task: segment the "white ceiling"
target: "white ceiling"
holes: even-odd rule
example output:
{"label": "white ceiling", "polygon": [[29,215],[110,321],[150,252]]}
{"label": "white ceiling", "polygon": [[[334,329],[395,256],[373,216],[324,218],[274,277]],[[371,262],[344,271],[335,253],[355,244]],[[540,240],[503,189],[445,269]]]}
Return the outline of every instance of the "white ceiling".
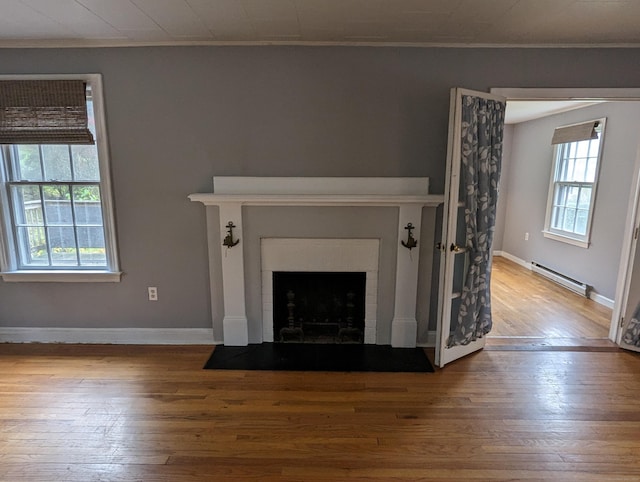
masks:
{"label": "white ceiling", "polygon": [[505,117],[505,124],[515,124],[544,117],[585,107],[599,103],[604,101],[570,101],[555,100],[543,101],[539,100],[533,101],[525,101],[511,100],[507,102]]}
{"label": "white ceiling", "polygon": [[0,0],[0,47],[23,46],[88,46],[163,45],[204,43],[378,44],[392,45],[640,45],[640,1],[636,0]]}

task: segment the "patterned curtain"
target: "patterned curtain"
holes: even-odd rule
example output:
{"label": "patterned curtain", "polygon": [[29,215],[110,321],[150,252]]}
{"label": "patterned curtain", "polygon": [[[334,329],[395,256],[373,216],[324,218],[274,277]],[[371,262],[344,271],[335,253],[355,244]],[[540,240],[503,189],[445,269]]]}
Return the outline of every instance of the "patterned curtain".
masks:
{"label": "patterned curtain", "polygon": [[622,338],[623,342],[631,346],[640,347],[640,303],[636,309],[632,318],[629,323],[627,329]]}
{"label": "patterned curtain", "polygon": [[464,285],[456,326],[448,341],[448,346],[465,345],[487,334],[492,327],[490,294],[491,248],[494,233],[498,187],[501,169],[505,106],[504,102],[463,95],[462,99],[461,172],[461,195],[464,199],[466,234],[466,250],[469,266]]}

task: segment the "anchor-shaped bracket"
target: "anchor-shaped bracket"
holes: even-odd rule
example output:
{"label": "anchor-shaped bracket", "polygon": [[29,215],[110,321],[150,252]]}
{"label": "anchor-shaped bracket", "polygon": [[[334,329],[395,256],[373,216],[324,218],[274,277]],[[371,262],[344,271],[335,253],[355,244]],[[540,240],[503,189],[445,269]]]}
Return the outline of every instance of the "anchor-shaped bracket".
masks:
{"label": "anchor-shaped bracket", "polygon": [[227,234],[224,239],[222,245],[228,247],[226,248],[231,248],[237,245],[240,241],[240,239],[238,239],[234,241],[233,237],[233,233],[232,229],[236,227],[231,220],[230,220],[226,226],[228,228],[227,233]]}
{"label": "anchor-shaped bracket", "polygon": [[417,241],[413,236],[411,231],[415,228],[412,223],[408,223],[405,229],[408,230],[407,241],[401,241],[401,244],[406,248],[410,250],[416,247],[418,242]]}

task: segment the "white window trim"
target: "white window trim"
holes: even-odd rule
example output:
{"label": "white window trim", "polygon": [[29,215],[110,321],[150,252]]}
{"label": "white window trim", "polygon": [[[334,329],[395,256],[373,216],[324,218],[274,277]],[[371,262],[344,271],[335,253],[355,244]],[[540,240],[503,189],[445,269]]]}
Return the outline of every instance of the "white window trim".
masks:
{"label": "white window trim", "polygon": [[[58,74],[54,75],[0,75],[0,80],[82,80],[92,85],[92,100],[94,107],[94,113],[96,133],[96,145],[98,152],[99,165],[106,252],[109,265],[103,270],[78,270],[60,269],[36,270],[24,270],[17,269],[18,263],[16,251],[11,234],[7,235],[7,230],[11,228],[10,221],[9,205],[6,189],[0,189],[0,198],[3,207],[0,211],[0,275],[5,282],[119,282],[122,274],[120,270],[118,254],[110,168],[102,80],[101,74]],[[6,180],[8,175],[4,170],[4,164],[0,163],[0,169],[3,169],[1,179]]]}
{"label": "white window trim", "polygon": [[544,228],[542,232],[544,237],[579,247],[588,249],[590,245],[591,230],[596,200],[602,156],[604,150],[606,118],[592,119],[599,122],[601,127],[600,132],[601,137],[597,161],[595,176],[592,189],[591,200],[587,222],[587,227],[585,235],[572,234],[564,231],[555,230],[551,228],[551,216],[553,205],[553,201],[555,190],[555,181],[558,164],[559,151],[561,148],[562,144],[555,145],[549,186]]}
{"label": "white window trim", "polygon": [[551,231],[543,230],[542,232],[544,237],[576,246],[583,248],[587,248],[590,246],[590,242],[559,234]]}

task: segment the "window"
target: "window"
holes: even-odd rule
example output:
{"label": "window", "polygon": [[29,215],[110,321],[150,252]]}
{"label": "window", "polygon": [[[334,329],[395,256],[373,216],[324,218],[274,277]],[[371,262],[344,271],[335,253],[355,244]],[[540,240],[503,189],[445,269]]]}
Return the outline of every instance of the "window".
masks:
{"label": "window", "polygon": [[4,144],[0,146],[1,160],[0,173],[2,209],[0,213],[2,220],[1,254],[2,276],[5,281],[120,281],[117,256],[102,102],[101,79],[99,75],[84,76],[0,77],[0,80],[83,80],[85,87],[87,123],[89,131],[86,135],[95,139],[95,144],[33,144]]}
{"label": "window", "polygon": [[545,225],[544,236],[585,248],[589,246],[590,233],[602,147],[605,119],[599,119],[590,122],[557,128],[554,134],[555,149]]}

